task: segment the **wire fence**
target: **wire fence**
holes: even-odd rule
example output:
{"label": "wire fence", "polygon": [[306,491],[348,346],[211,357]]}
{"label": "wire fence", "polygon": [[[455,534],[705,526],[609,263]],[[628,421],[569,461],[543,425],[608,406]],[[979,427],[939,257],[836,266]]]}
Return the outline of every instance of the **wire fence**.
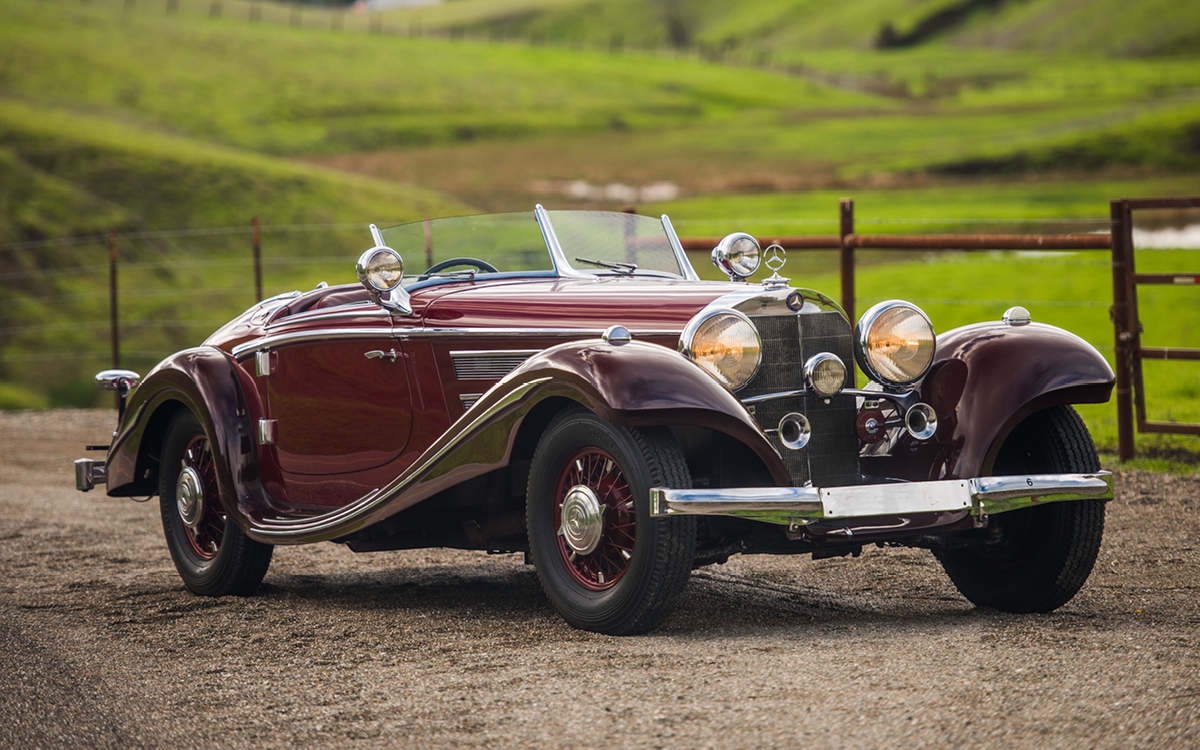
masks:
{"label": "wire fence", "polygon": [[[261,225],[257,236],[250,226],[175,229],[47,239],[0,244],[0,405],[100,404],[90,376],[107,366],[124,366],[144,372],[169,353],[201,343],[207,335],[257,301],[254,278],[261,275],[263,296],[299,289],[311,289],[319,282],[355,283],[353,263],[371,241],[364,224]],[[858,249],[855,261],[860,267],[898,262],[919,273],[934,273],[941,266],[950,274],[1008,267],[1053,273],[1056,267],[1092,279],[1085,287],[1091,296],[1035,299],[1014,289],[1010,298],[995,295],[996,287],[942,287],[923,294],[917,289],[878,291],[871,282],[860,287],[854,301],[860,309],[886,296],[903,296],[927,308],[942,328],[977,318],[981,310],[999,312],[1015,303],[1047,311],[1048,318],[1089,316],[1106,331],[1108,262],[1087,252],[886,252]],[[786,267],[795,284],[833,292],[839,284],[839,250],[794,252]],[[702,225],[733,231],[753,226],[826,225],[826,221],[745,218],[735,221],[705,220]],[[693,265],[707,278],[721,278],[709,262],[707,249],[691,253]],[[1091,218],[1047,221],[1051,226],[1095,226],[1104,222]],[[411,268],[421,267],[424,247],[402,251]],[[1002,223],[986,218],[941,220],[936,223]],[[929,224],[931,219],[884,219],[888,224]],[[262,251],[257,269],[251,240],[261,237]],[[1111,351],[1111,339],[1092,342]],[[435,247],[431,260],[442,260]],[[680,221],[686,235],[690,222]]]}

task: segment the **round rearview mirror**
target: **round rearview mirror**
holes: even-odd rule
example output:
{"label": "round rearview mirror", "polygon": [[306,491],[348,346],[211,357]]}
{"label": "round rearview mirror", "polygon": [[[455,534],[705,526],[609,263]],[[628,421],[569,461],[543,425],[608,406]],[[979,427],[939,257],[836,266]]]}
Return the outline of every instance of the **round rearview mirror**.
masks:
{"label": "round rearview mirror", "polygon": [[399,254],[390,247],[379,245],[364,252],[357,261],[356,268],[357,275],[360,281],[369,291],[377,293],[386,293],[397,287],[403,278],[403,261]]}

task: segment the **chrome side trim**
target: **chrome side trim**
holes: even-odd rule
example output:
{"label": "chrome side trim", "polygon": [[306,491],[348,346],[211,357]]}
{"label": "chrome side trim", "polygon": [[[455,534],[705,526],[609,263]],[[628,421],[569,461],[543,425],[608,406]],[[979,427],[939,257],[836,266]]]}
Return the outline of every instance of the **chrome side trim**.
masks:
{"label": "chrome side trim", "polygon": [[106,484],[106,462],[92,459],[77,459],[74,463],[77,490],[85,492],[92,490],[96,484]]}
{"label": "chrome side trim", "polygon": [[530,357],[542,350],[487,350],[485,351],[451,351],[450,353],[457,380],[498,380],[506,375]]}
{"label": "chrome side trim", "polygon": [[346,527],[408,490],[438,465],[439,460],[468,440],[476,428],[494,414],[516,403],[531,390],[552,379],[547,376],[524,383],[485,408],[470,410],[456,421],[445,434],[453,436],[437,441],[406,470],[386,486],[369,493],[353,503],[321,516],[301,519],[269,519],[256,522],[253,529],[256,534],[265,538],[284,540],[306,537],[322,533],[330,533],[336,535],[354,530]]}
{"label": "chrome side trim", "polygon": [[[434,336],[457,337],[492,337],[496,336],[513,337],[547,337],[566,336],[578,338],[601,338],[606,329],[576,328],[487,328],[424,327],[411,329],[401,328],[395,329],[395,335],[400,338],[414,338]],[[654,337],[679,336],[681,331],[670,329],[630,329],[631,334],[637,337]]]}
{"label": "chrome side trim", "polygon": [[661,222],[679,266],[683,271],[683,275],[685,279],[699,282],[700,278],[692,266],[686,252],[682,246],[681,242],[667,214],[661,214]]}
{"label": "chrome side trim", "polygon": [[810,487],[699,489],[651,488],[650,493],[651,515],[659,517],[674,515],[709,515],[737,517],[777,524],[807,523],[815,520],[967,510],[980,517],[1048,503],[1083,499],[1108,500],[1113,498],[1113,479],[1110,472],[1101,471],[1093,474],[1022,475],[937,481],[822,488]]}
{"label": "chrome side trim", "polygon": [[[272,322],[266,326],[266,330],[293,323],[368,317],[389,318],[391,313],[369,302],[365,301],[341,306],[316,310],[309,310]],[[351,307],[356,309],[345,309]]]}
{"label": "chrome side trim", "polygon": [[258,419],[258,439],[260,445],[274,445],[277,441],[278,421],[274,419]]}
{"label": "chrome side trim", "polygon": [[327,328],[276,334],[272,334],[245,342],[234,347],[231,353],[236,360],[258,350],[303,342],[365,338],[394,338],[391,328],[371,327],[370,328]]}

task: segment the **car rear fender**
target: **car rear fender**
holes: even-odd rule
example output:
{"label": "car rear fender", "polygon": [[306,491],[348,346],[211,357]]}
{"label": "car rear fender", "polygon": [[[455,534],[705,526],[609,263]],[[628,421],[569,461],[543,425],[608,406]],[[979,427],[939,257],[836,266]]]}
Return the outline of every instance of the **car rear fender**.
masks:
{"label": "car rear fender", "polygon": [[867,473],[915,480],[987,476],[1004,441],[1020,422],[1037,411],[1057,405],[1107,402],[1115,382],[1114,372],[1101,354],[1083,339],[1060,328],[1042,324],[1011,326],[997,321],[956,328],[939,336],[934,364],[920,387],[921,399],[935,408],[940,422],[934,439],[921,443],[904,434],[888,457],[863,459]]}

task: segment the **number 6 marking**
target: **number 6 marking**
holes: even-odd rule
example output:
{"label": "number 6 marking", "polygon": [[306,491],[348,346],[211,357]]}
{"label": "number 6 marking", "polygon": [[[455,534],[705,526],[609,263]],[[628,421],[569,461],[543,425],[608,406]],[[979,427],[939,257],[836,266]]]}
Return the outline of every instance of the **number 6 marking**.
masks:
{"label": "number 6 marking", "polygon": [[1033,487],[1034,485],[1032,478],[1027,478],[1026,482],[1028,486]]}

